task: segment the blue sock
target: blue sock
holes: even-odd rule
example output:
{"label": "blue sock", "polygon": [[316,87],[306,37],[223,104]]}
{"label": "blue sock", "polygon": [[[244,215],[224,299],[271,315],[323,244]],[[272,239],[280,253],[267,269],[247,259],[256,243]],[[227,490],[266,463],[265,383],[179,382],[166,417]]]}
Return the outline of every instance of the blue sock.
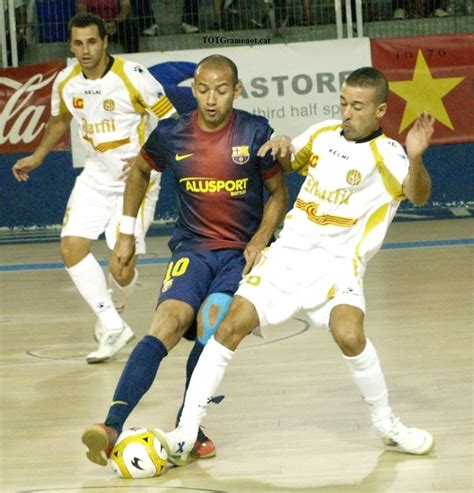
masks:
{"label": "blue sock", "polygon": [[177,422],[179,421],[184,405],[184,400],[190,381],[193,372],[196,366],[200,356],[205,346],[205,345],[198,341],[196,341],[188,357],[186,368],[186,378],[185,389],[182,403],[177,415]]}
{"label": "blue sock", "polygon": [[118,383],[113,397],[113,401],[106,419],[105,424],[112,426],[120,433],[126,420],[139,401],[148,390],[152,384],[156,376],[161,361],[168,353],[166,348],[160,340],[150,335],[146,335],[137,345],[130,355]]}

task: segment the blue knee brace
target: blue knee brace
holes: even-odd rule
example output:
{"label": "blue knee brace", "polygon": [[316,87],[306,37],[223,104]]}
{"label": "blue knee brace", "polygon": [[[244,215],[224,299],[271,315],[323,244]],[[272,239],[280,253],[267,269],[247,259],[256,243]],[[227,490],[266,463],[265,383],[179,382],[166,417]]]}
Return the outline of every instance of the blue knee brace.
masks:
{"label": "blue knee brace", "polygon": [[[227,313],[233,298],[231,295],[220,293],[212,293],[205,301],[202,311],[203,335],[198,336],[198,340],[201,344],[205,345],[210,338],[210,337],[214,335],[219,325]],[[220,309],[217,317],[213,324],[211,324],[209,317],[210,309],[212,305],[217,305]]]}

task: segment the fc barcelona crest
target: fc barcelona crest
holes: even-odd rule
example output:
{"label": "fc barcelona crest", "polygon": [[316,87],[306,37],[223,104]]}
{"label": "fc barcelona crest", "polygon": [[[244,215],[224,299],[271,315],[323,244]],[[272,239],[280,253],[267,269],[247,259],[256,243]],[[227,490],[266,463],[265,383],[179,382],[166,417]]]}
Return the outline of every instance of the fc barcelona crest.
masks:
{"label": "fc barcelona crest", "polygon": [[105,99],[103,103],[103,106],[104,110],[109,111],[113,111],[115,108],[115,104],[114,100],[110,99]]}
{"label": "fc barcelona crest", "polygon": [[349,185],[356,186],[360,184],[362,177],[361,179],[361,174],[358,170],[352,169],[347,172],[346,176],[346,180]]}
{"label": "fc barcelona crest", "polygon": [[249,146],[233,146],[232,149],[232,153],[231,157],[233,162],[240,165],[246,164],[249,160],[250,156],[249,150]]}

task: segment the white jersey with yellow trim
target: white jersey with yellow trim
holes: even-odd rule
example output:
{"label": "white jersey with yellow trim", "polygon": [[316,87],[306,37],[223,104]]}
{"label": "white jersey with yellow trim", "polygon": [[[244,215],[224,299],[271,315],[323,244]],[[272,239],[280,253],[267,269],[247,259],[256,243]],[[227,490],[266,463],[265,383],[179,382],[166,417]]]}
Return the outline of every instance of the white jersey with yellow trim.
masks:
{"label": "white jersey with yellow trim", "polygon": [[121,174],[125,159],[136,156],[150,133],[149,114],[154,115],[158,119],[169,117],[176,111],[167,97],[161,84],[141,65],[115,56],[110,66],[102,78],[92,80],[85,77],[78,63],[68,67],[59,73],[54,83],[52,92],[51,115],[56,116],[69,112],[79,124],[79,136],[86,149],[87,154],[85,168],[88,176],[92,176],[98,183],[120,188],[124,188],[124,183],[118,180]]}
{"label": "white jersey with yellow trim", "polygon": [[380,248],[389,225],[403,197],[402,184],[408,172],[409,163],[407,155],[401,145],[381,133],[364,142],[347,141],[343,136],[341,121],[329,120],[314,125],[292,141],[295,151],[292,160],[292,168],[306,176],[293,208],[287,215],[278,243],[283,246],[307,251],[321,247],[336,257],[351,258],[364,265]]}

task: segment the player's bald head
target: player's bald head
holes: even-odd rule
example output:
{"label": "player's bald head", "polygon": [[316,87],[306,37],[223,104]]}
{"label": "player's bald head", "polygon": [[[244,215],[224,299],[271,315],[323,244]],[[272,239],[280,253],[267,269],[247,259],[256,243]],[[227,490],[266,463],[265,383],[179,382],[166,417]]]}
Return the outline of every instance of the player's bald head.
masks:
{"label": "player's bald head", "polygon": [[228,70],[232,78],[232,81],[234,86],[238,84],[238,71],[236,66],[234,62],[230,59],[222,55],[212,55],[207,57],[200,61],[196,67],[194,74],[194,78],[196,78],[202,70]]}

